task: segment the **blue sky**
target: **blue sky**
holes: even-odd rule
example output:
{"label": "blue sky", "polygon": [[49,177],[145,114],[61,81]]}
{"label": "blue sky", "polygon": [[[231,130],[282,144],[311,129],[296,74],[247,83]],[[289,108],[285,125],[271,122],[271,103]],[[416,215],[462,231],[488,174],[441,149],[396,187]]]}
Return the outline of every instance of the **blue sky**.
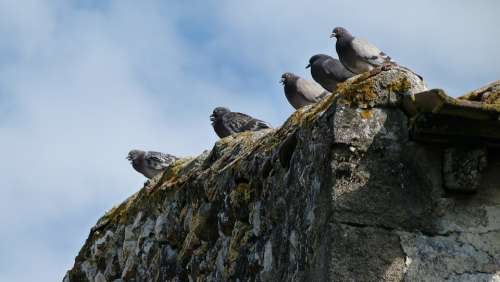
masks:
{"label": "blue sky", "polygon": [[211,148],[216,139],[208,118],[213,108],[220,105],[255,116],[278,126],[292,113],[278,82],[282,72],[289,71],[311,78],[304,68],[312,54],[321,53],[334,55],[334,41],[328,37],[334,26],[346,26],[356,35],[367,38],[399,62],[415,70],[425,78],[429,87],[439,87],[456,96],[500,78],[500,18],[500,2],[495,0],[469,1],[371,1],[367,3],[348,1],[210,1],[134,1],[0,0],[0,147],[3,160],[0,164],[0,235],[0,281],[60,281],[87,237],[90,228],[103,213],[139,189],[145,179],[132,170],[125,157],[129,150],[135,148],[168,152],[182,156],[194,155]]}

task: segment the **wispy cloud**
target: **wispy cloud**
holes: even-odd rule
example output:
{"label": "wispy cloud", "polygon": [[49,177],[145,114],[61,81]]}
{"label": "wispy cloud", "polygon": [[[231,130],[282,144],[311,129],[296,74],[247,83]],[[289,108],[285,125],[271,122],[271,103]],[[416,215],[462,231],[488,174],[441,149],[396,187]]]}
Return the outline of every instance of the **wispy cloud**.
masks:
{"label": "wispy cloud", "polygon": [[2,239],[0,243],[0,281],[53,281],[61,278],[71,265],[91,226],[104,211],[136,191],[145,180],[132,170],[124,158],[129,149],[139,148],[159,150],[180,155],[193,155],[211,147],[216,139],[207,118],[214,106],[224,105],[269,121],[277,126],[292,112],[277,81],[283,71],[293,71],[309,78],[304,66],[313,53],[334,53],[333,42],[327,37],[335,25],[347,26],[356,34],[368,38],[400,62],[415,69],[426,78],[431,86],[444,88],[458,94],[500,77],[498,19],[494,13],[500,8],[497,0],[463,4],[452,1],[420,1],[411,5],[398,1],[355,4],[350,1],[322,1],[313,3],[282,1],[213,2],[179,3],[171,1],[121,1],[5,0],[0,3],[0,142],[3,160],[0,164],[0,215]]}

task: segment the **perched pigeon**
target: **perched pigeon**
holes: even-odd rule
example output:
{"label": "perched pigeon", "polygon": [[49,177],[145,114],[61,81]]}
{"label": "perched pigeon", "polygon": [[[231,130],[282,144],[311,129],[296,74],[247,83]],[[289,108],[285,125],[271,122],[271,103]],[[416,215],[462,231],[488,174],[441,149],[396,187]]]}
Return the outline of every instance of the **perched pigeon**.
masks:
{"label": "perched pigeon", "polygon": [[232,112],[227,108],[222,107],[218,107],[213,110],[212,116],[211,114],[210,118],[211,122],[214,129],[217,135],[221,138],[226,137],[235,133],[238,133],[246,131],[257,131],[263,129],[272,128],[271,125],[263,121],[254,118],[245,114],[237,112]]}
{"label": "perched pigeon", "polygon": [[300,108],[307,105],[316,103],[330,93],[325,91],[322,87],[314,82],[306,80],[292,73],[284,73],[281,78],[281,82],[284,86],[285,95],[290,104],[296,109]]}
{"label": "perched pigeon", "polygon": [[178,158],[172,155],[159,152],[149,151],[146,152],[141,150],[131,150],[128,154],[127,159],[131,162],[134,169],[142,174],[149,179],[162,172],[169,166],[177,160]]}
{"label": "perched pigeon", "polygon": [[408,71],[416,75],[423,81],[423,77],[409,69],[396,63],[388,56],[374,45],[363,39],[354,37],[344,27],[335,27],[330,37],[334,37],[337,39],[336,48],[340,61],[347,69],[356,74],[358,74],[372,70],[378,67],[394,66],[395,65]]}
{"label": "perched pigeon", "polygon": [[331,92],[335,91],[337,83],[342,82],[355,75],[355,74],[346,69],[339,60],[336,59],[324,54],[318,54],[311,57],[309,61],[309,65],[306,66],[306,68],[311,68],[311,74],[314,80],[319,83],[322,87]]}
{"label": "perched pigeon", "polygon": [[390,57],[380,50],[374,45],[363,39],[354,37],[344,27],[335,27],[330,37],[334,37],[337,39],[336,46],[336,50],[340,60],[345,67],[353,73],[358,74],[369,71],[377,67],[389,64],[393,64]]}

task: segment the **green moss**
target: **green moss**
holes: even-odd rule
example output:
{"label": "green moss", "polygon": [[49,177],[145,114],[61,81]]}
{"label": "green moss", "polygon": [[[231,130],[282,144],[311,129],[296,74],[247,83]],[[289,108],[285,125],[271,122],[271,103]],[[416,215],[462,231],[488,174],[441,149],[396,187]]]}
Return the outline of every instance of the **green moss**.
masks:
{"label": "green moss", "polygon": [[480,106],[485,110],[489,111],[493,111],[500,112],[500,103],[494,104],[490,104],[484,103],[484,104]]}
{"label": "green moss", "polygon": [[486,104],[500,104],[500,79],[487,85],[475,90],[468,93],[458,98],[458,99],[463,100],[482,102]]}
{"label": "green moss", "polygon": [[250,186],[248,183],[240,183],[237,187],[232,190],[229,196],[230,198],[230,202],[231,206],[235,208],[239,208],[246,207],[253,197],[254,191]]}
{"label": "green moss", "polygon": [[156,184],[152,185],[151,191],[159,188],[164,189],[169,189],[177,186],[178,187],[180,183],[184,182],[192,176],[188,173],[181,173],[188,163],[192,161],[192,158],[184,158],[177,161],[166,170]]}
{"label": "green moss", "polygon": [[404,93],[411,89],[412,85],[409,79],[405,76],[404,76],[400,79],[392,80],[386,87],[390,92],[395,93]]}
{"label": "green moss", "polygon": [[229,245],[227,258],[228,262],[225,272],[230,276],[235,275],[236,264],[240,256],[242,251],[247,247],[249,240],[251,236],[251,228],[248,224],[238,221],[235,224],[232,235]]}
{"label": "green moss", "polygon": [[379,88],[381,87],[391,93],[404,93],[411,89],[412,85],[410,80],[407,76],[399,75],[389,81],[384,83],[384,79],[376,79],[377,75],[369,72],[367,72],[353,79],[337,85],[337,90],[340,95],[339,102],[348,105],[354,105],[363,108],[371,107],[374,101],[376,101],[379,95],[380,90]]}
{"label": "green moss", "polygon": [[351,82],[345,82],[337,85],[337,90],[340,95],[341,103],[348,104],[352,104],[365,106],[376,99],[377,95],[374,90],[373,79],[370,78],[365,80],[356,80],[355,83]]}
{"label": "green moss", "polygon": [[189,232],[185,238],[183,242],[183,244],[182,248],[179,252],[179,254],[177,257],[177,261],[181,264],[186,264],[190,256],[192,255],[194,250],[200,246],[200,241],[197,235],[193,232]]}
{"label": "green moss", "polygon": [[200,247],[199,247],[193,251],[193,255],[196,256],[203,256],[208,250],[209,246],[207,242],[202,242]]}
{"label": "green moss", "polygon": [[[190,175],[179,173],[191,159],[185,158],[177,161],[165,171],[161,177],[151,179],[146,187],[137,192],[119,205],[114,207],[106,213],[100,221],[106,221],[119,224],[125,224],[132,221],[134,218],[130,218],[129,214],[134,214],[135,209],[143,209],[153,206],[153,203],[162,202],[168,194],[158,191],[158,186],[171,188],[174,187],[179,187],[179,184],[189,179]],[[148,205],[143,207],[144,201],[143,199],[147,199]]]}
{"label": "green moss", "polygon": [[130,208],[133,204],[134,202],[137,198],[140,192],[137,192],[119,205],[114,207],[105,214],[100,220],[101,221],[107,221],[122,224],[126,223],[128,219],[128,212]]}

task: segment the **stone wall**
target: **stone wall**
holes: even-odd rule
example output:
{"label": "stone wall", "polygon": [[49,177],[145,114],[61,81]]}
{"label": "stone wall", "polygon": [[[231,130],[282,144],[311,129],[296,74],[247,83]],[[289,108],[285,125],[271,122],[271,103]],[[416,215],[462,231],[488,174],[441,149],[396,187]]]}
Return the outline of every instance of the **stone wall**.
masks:
{"label": "stone wall", "polygon": [[219,140],[213,148],[197,157],[179,160],[162,175],[150,181],[138,192],[103,216],[94,227],[64,281],[358,281],[500,281],[500,151],[488,147],[484,152],[486,160],[474,179],[479,183],[475,189],[446,190],[443,170],[449,164],[445,154],[451,150],[468,151],[470,147],[418,143],[410,140],[408,130],[411,120],[398,107],[401,98],[426,89],[416,76],[402,69],[394,68],[374,76],[364,75],[355,77],[339,86],[338,92],[315,105],[298,110],[278,129],[236,135]]}

